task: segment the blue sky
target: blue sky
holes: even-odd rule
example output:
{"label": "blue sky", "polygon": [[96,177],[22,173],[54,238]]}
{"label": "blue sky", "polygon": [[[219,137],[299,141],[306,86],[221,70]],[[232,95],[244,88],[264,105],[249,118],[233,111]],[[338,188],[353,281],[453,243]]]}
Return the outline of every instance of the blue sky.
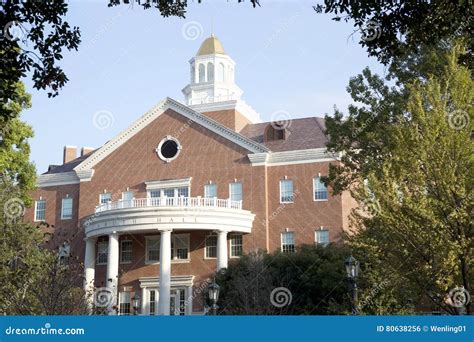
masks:
{"label": "blue sky", "polygon": [[[81,27],[82,41],[79,50],[65,53],[61,64],[70,80],[57,98],[50,99],[47,95],[32,88],[30,80],[26,80],[28,90],[32,95],[33,107],[24,112],[23,118],[34,127],[35,137],[31,140],[32,156],[39,174],[45,172],[49,164],[62,164],[62,146],[67,145],[99,147],[119,133],[166,96],[183,101],[181,90],[189,81],[189,60],[197,51],[202,41],[211,34],[211,26],[229,55],[236,61],[236,82],[244,91],[243,99],[260,113],[262,120],[270,120],[272,113],[284,110],[294,118],[332,114],[334,105],[341,109],[346,109],[351,100],[346,90],[349,78],[361,72],[366,65],[382,75],[385,69],[373,58],[367,57],[367,53],[358,45],[359,33],[351,38],[352,24],[331,21],[331,15],[317,14],[312,10],[313,1],[264,1],[262,7],[253,9],[249,2],[239,4],[235,1],[218,1],[206,0],[201,4],[190,2],[186,19],[161,17],[156,10],[144,10],[139,6],[124,5],[112,8],[106,6],[107,1],[70,1],[68,20],[71,25]],[[111,114],[105,129],[98,129],[93,116],[103,111]]]}

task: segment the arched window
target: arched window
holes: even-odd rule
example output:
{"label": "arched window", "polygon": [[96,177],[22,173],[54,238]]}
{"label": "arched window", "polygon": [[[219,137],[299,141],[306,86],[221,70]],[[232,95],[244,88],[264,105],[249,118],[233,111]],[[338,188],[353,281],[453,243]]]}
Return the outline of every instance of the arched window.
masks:
{"label": "arched window", "polygon": [[200,64],[199,67],[199,83],[205,82],[205,66],[204,64]]}
{"label": "arched window", "polygon": [[285,127],[277,122],[273,122],[266,127],[264,133],[264,141],[285,140],[287,135],[287,133]]}
{"label": "arched window", "polygon": [[213,63],[209,62],[207,65],[207,81],[210,82],[214,81],[214,67]]}
{"label": "arched window", "polygon": [[223,63],[219,63],[218,69],[217,72],[217,81],[220,82],[224,82],[225,67]]}
{"label": "arched window", "polygon": [[191,83],[196,83],[195,71],[195,67],[193,65],[191,68],[191,76],[190,74]]}

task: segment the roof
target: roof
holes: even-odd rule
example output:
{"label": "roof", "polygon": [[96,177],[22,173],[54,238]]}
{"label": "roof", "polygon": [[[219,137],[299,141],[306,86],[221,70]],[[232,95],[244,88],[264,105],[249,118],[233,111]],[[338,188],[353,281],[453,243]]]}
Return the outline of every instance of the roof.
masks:
{"label": "roof", "polygon": [[287,134],[285,140],[276,140],[264,142],[264,132],[267,126],[271,124],[271,122],[266,122],[255,124],[247,124],[239,133],[267,147],[274,152],[309,149],[316,148],[325,148],[328,141],[328,137],[325,133],[325,123],[324,118],[316,117],[309,117],[307,118],[293,119],[287,122],[286,127]]}
{"label": "roof", "polygon": [[[325,123],[324,118],[316,117],[293,119],[288,122],[286,129],[287,132],[285,140],[276,140],[264,142],[264,132],[266,128],[272,122],[266,122],[254,124],[248,124],[238,133],[234,132],[234,134],[242,136],[242,139],[248,139],[267,148],[273,152],[314,149],[315,148],[325,148],[328,138],[325,133]],[[73,171],[78,166],[94,153],[98,153],[100,148],[83,156],[77,158],[65,164],[54,167],[43,174],[53,174]],[[220,124],[208,118],[220,127]],[[170,98],[166,101],[172,101]],[[200,116],[206,115],[198,114]]]}
{"label": "roof", "polygon": [[214,35],[210,35],[212,36],[208,38],[201,44],[201,46],[198,51],[196,56],[199,56],[213,54],[226,54],[222,45],[218,39]]}

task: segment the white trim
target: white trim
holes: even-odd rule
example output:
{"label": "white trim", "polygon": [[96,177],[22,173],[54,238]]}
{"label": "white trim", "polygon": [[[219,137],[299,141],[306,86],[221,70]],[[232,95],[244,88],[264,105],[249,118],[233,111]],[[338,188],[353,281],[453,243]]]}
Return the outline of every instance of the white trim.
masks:
{"label": "white trim", "polygon": [[[228,238],[229,248],[229,258],[233,258],[232,259],[236,258],[240,258],[243,254],[243,234],[239,233],[231,232],[233,233],[230,233]],[[232,255],[232,236],[240,236],[241,238],[242,255],[236,255],[238,256]]]}
{"label": "white trim", "polygon": [[37,180],[37,187],[44,187],[64,185],[73,184],[79,184],[80,180],[75,171],[71,172],[56,173],[50,174],[46,174],[38,175]]}
{"label": "white trim", "polygon": [[327,188],[326,186],[326,192],[327,198],[325,199],[316,199],[315,196],[316,189],[315,184],[315,180],[320,178],[321,177],[319,173],[318,176],[316,176],[312,178],[313,188],[312,197],[314,202],[327,202],[329,199],[329,192]]}
{"label": "white trim", "polygon": [[[44,222],[46,218],[46,200],[42,198],[39,199],[35,201],[34,218],[34,222]],[[39,201],[41,201],[45,203],[44,214],[44,219],[38,219],[37,216],[37,205]]]}
{"label": "white trim", "polygon": [[[179,140],[172,136],[168,135],[160,141],[160,142],[155,150],[159,158],[167,163],[169,163],[178,157],[182,148],[182,146],[179,141]],[[176,143],[177,147],[177,151],[175,155],[173,157],[169,158],[163,156],[161,149],[163,145],[163,144],[168,141],[172,141]]]}
{"label": "white trim", "polygon": [[[69,220],[73,218],[73,206],[74,202],[72,197],[64,197],[66,198],[62,198],[61,203],[61,220]],[[69,217],[64,217],[64,200],[71,200],[71,216]]]}
{"label": "white trim", "polygon": [[[187,255],[187,259],[182,259],[174,258],[175,256],[174,249],[171,249],[171,263],[179,264],[180,263],[189,263],[191,259],[190,256],[191,256],[190,245],[191,245],[190,240],[190,234],[188,233],[183,233],[179,234],[172,234],[171,237],[173,243],[176,249],[176,242],[173,241],[176,237],[177,236],[186,236],[187,240],[187,248],[188,252]],[[150,261],[148,258],[148,242],[149,240],[158,238],[159,243],[162,235],[147,235],[149,236],[145,236],[146,243],[145,244],[145,264],[147,265],[154,264],[158,265],[160,264],[160,260],[156,261]]]}
{"label": "white trim", "polygon": [[289,165],[321,162],[340,161],[340,155],[335,155],[328,152],[326,148],[313,148],[315,149],[296,150],[277,152],[270,152],[249,154],[248,157],[253,167],[254,166],[261,166],[265,165],[268,166]]}
{"label": "white trim", "polygon": [[[217,254],[218,250],[217,246],[218,242],[217,241],[218,237],[217,234],[213,233],[212,233],[205,236],[204,255],[204,260],[216,260],[217,258]],[[216,243],[215,248],[216,246],[216,257],[211,257],[207,256],[207,247],[206,242],[208,237],[215,237],[216,239]]]}
{"label": "white trim", "polygon": [[253,153],[268,152],[268,148],[236,132],[190,108],[170,98],[164,98],[160,103],[140,117],[130,126],[97,150],[73,169],[77,172],[90,171],[96,165],[134,136],[150,123],[166,111],[166,110],[171,109],[177,113],[197,123],[207,129],[219,135]]}
{"label": "white trim", "polygon": [[[193,286],[193,282],[195,277],[194,275],[180,275],[176,276],[171,276],[171,287],[186,287]],[[155,288],[159,288],[160,281],[159,277],[142,277],[138,279],[140,284],[140,288],[146,288],[150,287]]]}
{"label": "white trim", "polygon": [[150,260],[149,261],[148,254],[148,248],[149,240],[153,240],[157,239],[158,241],[158,246],[160,243],[161,235],[148,235],[150,236],[145,236],[145,264],[159,264],[159,256],[160,252],[158,255],[158,261]]}
{"label": "white trim", "polygon": [[167,188],[189,187],[190,188],[192,176],[191,177],[179,179],[165,180],[145,181],[146,189],[147,191],[151,190],[155,190]]}
{"label": "white trim", "polygon": [[[294,203],[294,193],[295,195],[294,187],[294,183],[292,179],[280,179],[279,182],[279,203],[282,204],[289,204]],[[282,182],[291,182],[292,186],[292,194],[293,200],[291,201],[282,201],[282,186],[281,188]]]}
{"label": "white trim", "polygon": [[[285,253],[289,253],[283,250],[283,235],[286,234],[292,234],[293,238],[293,249],[294,249],[292,253],[296,251],[296,242],[295,235],[296,235],[294,231],[285,231],[280,233],[280,237],[281,243],[280,248],[281,252]],[[289,246],[291,245],[286,245]]]}
{"label": "white trim", "polygon": [[97,244],[97,253],[95,263],[97,265],[107,265],[107,261],[103,262],[99,262],[99,245],[104,243],[107,244],[107,254],[108,256],[109,241],[105,240],[101,241],[98,241]]}
{"label": "white trim", "polygon": [[[119,247],[119,263],[122,264],[131,264],[133,260],[133,240],[129,238],[125,238],[127,239],[120,240]],[[123,261],[122,259],[122,255],[123,249],[122,244],[125,242],[132,242],[132,251],[131,249],[132,256],[132,260],[128,261]]]}

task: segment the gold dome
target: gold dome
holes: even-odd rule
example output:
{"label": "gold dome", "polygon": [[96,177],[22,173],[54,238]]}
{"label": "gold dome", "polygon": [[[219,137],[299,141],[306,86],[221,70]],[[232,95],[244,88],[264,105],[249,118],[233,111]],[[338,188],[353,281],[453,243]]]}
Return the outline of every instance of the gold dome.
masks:
{"label": "gold dome", "polygon": [[197,53],[197,56],[212,54],[226,54],[222,45],[218,39],[213,35],[210,36],[212,37],[207,38],[201,45]]}

